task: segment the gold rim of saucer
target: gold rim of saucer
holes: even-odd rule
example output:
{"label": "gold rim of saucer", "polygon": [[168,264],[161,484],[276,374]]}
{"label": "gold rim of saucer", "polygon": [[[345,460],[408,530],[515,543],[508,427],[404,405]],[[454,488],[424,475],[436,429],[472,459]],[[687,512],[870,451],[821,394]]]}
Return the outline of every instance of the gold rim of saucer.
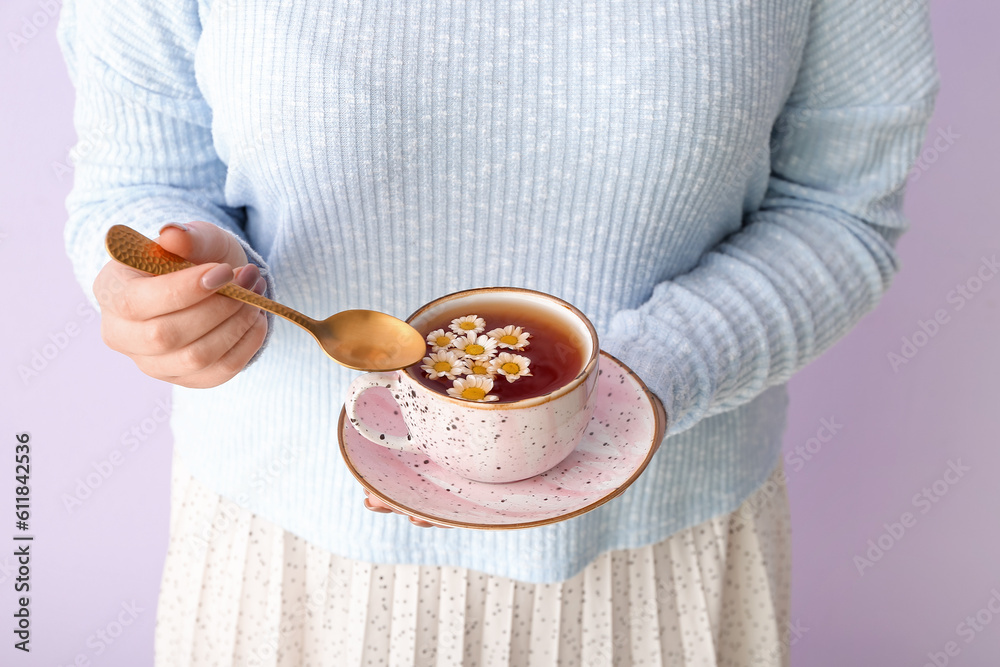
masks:
{"label": "gold rim of saucer", "polygon": [[636,470],[619,486],[605,496],[584,507],[565,514],[541,520],[512,524],[482,524],[465,522],[438,517],[407,506],[384,495],[371,485],[356,469],[348,454],[343,436],[346,418],[346,406],[342,409],[337,429],[339,446],[342,457],[351,473],[366,490],[388,506],[398,511],[437,526],[486,530],[508,530],[538,527],[567,520],[591,511],[622,494],[638,477],[645,469],[663,441],[667,426],[667,416],[660,400],[648,388],[642,380],[632,369],[612,355],[599,349],[599,355],[604,356],[615,362],[629,375],[634,379],[650,403],[654,416],[654,437],[648,452]]}

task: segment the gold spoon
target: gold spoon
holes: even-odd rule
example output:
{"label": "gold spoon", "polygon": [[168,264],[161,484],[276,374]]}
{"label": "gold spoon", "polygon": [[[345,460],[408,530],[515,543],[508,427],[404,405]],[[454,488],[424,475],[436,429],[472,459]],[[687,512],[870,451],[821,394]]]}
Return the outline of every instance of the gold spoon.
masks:
{"label": "gold spoon", "polygon": [[[367,310],[348,310],[337,313],[322,321],[313,320],[290,308],[230,282],[219,289],[217,293],[252,305],[281,317],[307,330],[317,341],[328,356],[345,367],[366,371],[387,371],[400,369],[420,361],[427,351],[424,337],[410,325],[385,313]],[[153,241],[125,225],[115,225],[109,229],[106,238],[106,247],[110,255],[119,262],[135,269],[155,275],[162,275],[196,265],[167,251]]]}

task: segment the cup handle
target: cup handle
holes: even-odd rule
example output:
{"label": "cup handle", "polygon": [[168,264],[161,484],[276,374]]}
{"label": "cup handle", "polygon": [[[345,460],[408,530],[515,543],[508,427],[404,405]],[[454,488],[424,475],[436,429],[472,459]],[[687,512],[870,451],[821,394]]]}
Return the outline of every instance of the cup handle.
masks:
{"label": "cup handle", "polygon": [[364,437],[374,443],[388,448],[406,452],[419,452],[419,449],[409,434],[402,436],[383,433],[363,423],[357,412],[357,402],[366,391],[378,387],[387,388],[394,394],[399,382],[397,372],[371,372],[358,377],[351,383],[345,406],[348,419],[356,430]]}

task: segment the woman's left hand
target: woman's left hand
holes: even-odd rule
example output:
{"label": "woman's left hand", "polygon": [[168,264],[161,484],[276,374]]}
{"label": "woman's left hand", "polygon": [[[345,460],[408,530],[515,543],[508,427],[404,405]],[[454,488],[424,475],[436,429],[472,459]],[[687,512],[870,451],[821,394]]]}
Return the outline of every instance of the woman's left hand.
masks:
{"label": "woman's left hand", "polygon": [[376,497],[370,495],[366,488],[364,491],[366,497],[364,501],[365,507],[372,511],[382,513],[396,513],[409,517],[411,523],[420,527],[429,527],[450,528],[447,526],[441,526],[425,521],[395,510],[381,501]]}

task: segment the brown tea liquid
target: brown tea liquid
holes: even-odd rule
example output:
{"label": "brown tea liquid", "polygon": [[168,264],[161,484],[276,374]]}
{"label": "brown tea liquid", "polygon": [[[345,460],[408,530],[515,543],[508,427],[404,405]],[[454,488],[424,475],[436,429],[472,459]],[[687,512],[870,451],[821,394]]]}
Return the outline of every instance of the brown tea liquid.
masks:
{"label": "brown tea liquid", "polygon": [[[530,376],[523,376],[510,383],[501,373],[493,376],[493,388],[489,394],[498,396],[498,402],[511,402],[547,394],[569,383],[582,371],[587,360],[585,356],[589,343],[578,339],[578,333],[543,308],[528,303],[492,304],[487,307],[464,305],[433,319],[428,325],[418,327],[423,336],[437,329],[448,331],[452,320],[467,315],[476,315],[487,322],[482,335],[494,329],[514,325],[531,334],[526,347],[519,351],[498,346],[496,355],[505,352],[530,358]],[[421,368],[421,362],[406,369],[424,385],[444,395],[454,382],[445,378],[430,379]],[[428,345],[427,354],[432,352]]]}

